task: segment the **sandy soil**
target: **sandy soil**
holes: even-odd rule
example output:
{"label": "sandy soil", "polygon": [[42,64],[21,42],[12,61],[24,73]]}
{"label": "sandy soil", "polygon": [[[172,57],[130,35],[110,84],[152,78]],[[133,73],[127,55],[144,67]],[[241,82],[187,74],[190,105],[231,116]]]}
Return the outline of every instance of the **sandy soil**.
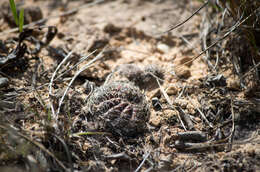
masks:
{"label": "sandy soil", "polygon": [[[85,0],[71,1],[51,1],[30,0],[21,3],[23,7],[40,7],[32,15],[28,14],[28,23],[39,19],[33,17],[42,13],[42,18],[49,18],[43,25],[56,27],[58,32],[52,41],[37,54],[26,54],[24,62],[13,69],[7,68],[0,64],[0,76],[9,78],[9,83],[7,87],[1,88],[3,93],[15,91],[15,98],[10,99],[17,105],[11,111],[1,110],[5,116],[3,122],[8,121],[31,139],[42,144],[47,149],[69,169],[72,163],[74,170],[99,171],[133,171],[140,167],[140,171],[150,170],[155,171],[256,171],[260,170],[259,113],[259,107],[252,102],[247,89],[242,89],[231,61],[232,52],[225,47],[217,47],[222,50],[216,72],[210,68],[204,55],[192,61],[192,59],[200,53],[206,13],[211,13],[204,9],[182,26],[166,34],[160,34],[171,26],[175,25],[189,17],[202,4],[197,1],[145,0],[127,0],[107,1],[92,5],[90,1]],[[162,91],[156,83],[154,87],[140,90],[146,97],[150,112],[150,116],[146,123],[148,130],[137,137],[131,138],[97,134],[74,137],[70,134],[87,131],[83,110],[88,100],[87,90],[82,85],[87,80],[95,83],[96,87],[103,85],[107,77],[122,64],[133,64],[143,70],[150,65],[155,65],[163,74],[161,85]],[[80,74],[72,85],[68,92],[58,120],[49,120],[51,113],[50,103],[54,104],[54,109],[58,108],[58,102],[76,71],[91,61],[105,47],[102,58]],[[55,70],[64,57],[53,50],[60,50],[65,54],[73,51],[72,58],[61,67],[58,75],[67,70],[85,56],[96,50],[93,55],[53,83],[53,88],[56,98],[50,98],[48,85]],[[34,145],[35,152],[44,152],[46,156],[40,156],[28,151],[18,154],[33,168],[28,156],[34,157],[35,163],[42,169],[52,169],[57,166],[57,161],[51,164],[48,158],[49,154]],[[183,118],[187,131],[200,131],[206,134],[206,141],[195,141],[191,138],[183,142],[179,133],[186,132],[177,116],[182,112],[191,120],[192,126],[188,125]],[[0,40],[12,49],[14,45],[10,45],[5,42],[18,36],[18,32],[9,32],[13,26],[8,22],[6,18],[10,11],[6,10],[1,15]],[[26,165],[18,161],[12,162],[10,157],[4,151],[1,155],[3,169],[8,170],[13,164],[21,169],[26,169]],[[50,134],[51,131],[62,139],[66,146],[72,154],[71,162],[66,159],[67,155],[59,139]],[[153,105],[151,100],[157,97],[162,109],[158,110]],[[69,15],[60,15],[71,9],[78,9]],[[211,63],[216,64],[215,49],[212,54]],[[232,121],[235,125],[231,146]],[[167,94],[173,105],[170,105],[162,90]],[[186,142],[194,145],[187,149],[185,147]],[[39,157],[43,157],[47,164],[42,163]],[[32,43],[27,43],[29,48],[35,47]],[[215,77],[222,75],[224,81]],[[145,164],[139,166],[145,158]],[[30,91],[35,87],[38,91]],[[201,114],[206,115],[206,121]],[[6,139],[4,133],[1,139]],[[120,75],[118,80],[122,79]]]}

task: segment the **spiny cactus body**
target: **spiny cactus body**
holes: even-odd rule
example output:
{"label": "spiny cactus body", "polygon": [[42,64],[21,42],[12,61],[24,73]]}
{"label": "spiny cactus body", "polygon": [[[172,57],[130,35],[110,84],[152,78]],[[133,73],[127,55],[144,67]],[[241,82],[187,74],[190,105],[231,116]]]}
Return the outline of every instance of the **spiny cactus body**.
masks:
{"label": "spiny cactus body", "polygon": [[144,130],[147,122],[149,118],[149,112],[148,103],[144,94],[140,90],[140,89],[130,82],[116,81],[104,85],[96,89],[89,98],[87,103],[87,107],[88,111],[93,117],[102,122],[101,126],[104,130],[108,130],[113,133],[123,136],[134,136]]}

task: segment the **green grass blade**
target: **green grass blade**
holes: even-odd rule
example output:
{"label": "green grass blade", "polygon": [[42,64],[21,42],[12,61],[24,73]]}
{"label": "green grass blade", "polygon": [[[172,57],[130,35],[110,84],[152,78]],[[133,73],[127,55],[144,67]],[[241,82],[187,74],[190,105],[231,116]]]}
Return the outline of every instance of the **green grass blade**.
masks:
{"label": "green grass blade", "polygon": [[20,11],[19,16],[19,31],[22,32],[23,31],[24,17],[24,11],[23,7]]}
{"label": "green grass blade", "polygon": [[14,19],[17,26],[19,25],[18,17],[16,7],[14,0],[9,0],[11,10],[13,14]]}

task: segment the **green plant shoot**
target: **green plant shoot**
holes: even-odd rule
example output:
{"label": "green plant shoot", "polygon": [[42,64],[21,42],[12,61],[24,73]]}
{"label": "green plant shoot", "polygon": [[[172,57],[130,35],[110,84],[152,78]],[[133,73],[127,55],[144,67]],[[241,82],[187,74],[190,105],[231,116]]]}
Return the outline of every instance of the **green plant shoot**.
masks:
{"label": "green plant shoot", "polygon": [[17,26],[18,26],[19,20],[18,22],[18,17],[16,7],[14,0],[9,0],[11,10],[13,14],[14,19]]}
{"label": "green plant shoot", "polygon": [[20,11],[19,16],[19,31],[22,32],[23,31],[24,17],[24,11],[23,7]]}
{"label": "green plant shoot", "polygon": [[21,9],[19,13],[19,19],[17,13],[16,5],[14,1],[15,0],[9,0],[10,7],[14,18],[16,24],[19,28],[20,33],[21,32],[23,31],[24,17],[24,9]]}

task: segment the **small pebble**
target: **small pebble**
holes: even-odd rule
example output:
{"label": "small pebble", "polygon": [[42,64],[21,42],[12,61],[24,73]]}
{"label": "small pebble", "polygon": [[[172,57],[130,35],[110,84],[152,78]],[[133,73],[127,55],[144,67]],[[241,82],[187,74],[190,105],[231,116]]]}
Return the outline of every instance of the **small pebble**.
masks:
{"label": "small pebble", "polygon": [[176,95],[178,92],[178,88],[175,86],[171,86],[167,88],[166,93],[169,95]]}
{"label": "small pebble", "polygon": [[6,78],[2,77],[1,79],[0,77],[0,88],[7,86],[9,81],[8,78]]}
{"label": "small pebble", "polygon": [[180,69],[179,70],[175,70],[175,74],[180,78],[184,79],[188,79],[191,75],[191,73],[188,67],[184,66]]}
{"label": "small pebble", "polygon": [[157,46],[157,50],[162,53],[168,53],[170,48],[169,47],[169,46],[165,44],[159,43]]}
{"label": "small pebble", "polygon": [[151,114],[150,118],[149,123],[150,124],[153,126],[158,127],[161,125],[161,120],[162,120],[160,116],[161,112],[158,112],[158,113],[154,111],[152,111]]}

